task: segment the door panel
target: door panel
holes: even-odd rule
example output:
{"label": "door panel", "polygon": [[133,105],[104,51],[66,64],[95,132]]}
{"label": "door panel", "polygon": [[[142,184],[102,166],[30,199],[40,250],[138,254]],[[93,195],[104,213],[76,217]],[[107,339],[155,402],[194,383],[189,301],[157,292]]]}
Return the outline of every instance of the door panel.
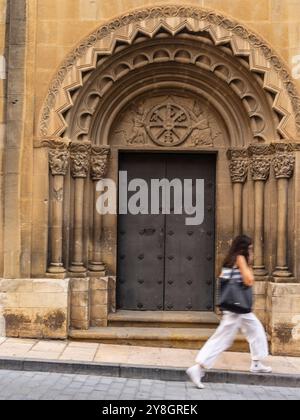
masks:
{"label": "door panel", "polygon": [[[213,311],[215,216],[214,212],[215,204],[215,155],[165,154],[125,154],[120,156],[120,170],[128,170],[128,182],[135,178],[145,179],[151,186],[151,178],[159,179],[166,178],[170,180],[177,178],[181,180],[188,179],[205,179],[205,214],[204,223],[200,226],[186,226],[186,217],[191,217],[185,214],[179,215],[174,214],[174,205],[171,204],[172,215],[120,215],[118,231],[118,283],[117,290],[118,308],[133,310],[199,311]],[[195,201],[196,189],[193,193]]]}
{"label": "door panel", "polygon": [[[165,215],[119,215],[118,240],[119,247],[118,260],[118,278],[119,285],[117,293],[119,307],[128,310],[163,310],[164,268],[164,239]],[[141,178],[147,181],[150,186],[152,177],[164,178],[166,169],[165,166],[165,159],[159,156],[152,159],[152,155],[130,154],[123,154],[121,161],[120,170],[128,171],[128,182],[137,178]],[[135,193],[128,193],[128,199]],[[149,203],[150,201],[150,190],[149,192]]]}
{"label": "door panel", "polygon": [[[214,272],[214,211],[213,213],[215,196],[214,184],[215,170],[215,157],[211,155],[187,155],[175,156],[168,158],[167,173],[167,178],[172,179],[176,178],[185,179],[205,179],[205,199],[204,203],[205,211],[204,223],[202,225],[190,226],[186,225],[186,218],[191,216],[185,213],[178,215],[172,214],[166,217],[166,254],[165,277],[165,310],[170,311],[208,311],[213,310]],[[194,185],[193,192],[193,203],[196,199],[196,189]]]}

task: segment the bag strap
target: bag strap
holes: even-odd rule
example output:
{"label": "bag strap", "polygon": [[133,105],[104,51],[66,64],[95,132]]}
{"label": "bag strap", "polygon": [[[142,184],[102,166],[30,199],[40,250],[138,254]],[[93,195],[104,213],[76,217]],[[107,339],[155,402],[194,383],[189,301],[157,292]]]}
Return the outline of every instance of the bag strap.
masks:
{"label": "bag strap", "polygon": [[234,271],[235,270],[233,266],[231,273],[229,281],[229,283],[233,283],[233,279]]}

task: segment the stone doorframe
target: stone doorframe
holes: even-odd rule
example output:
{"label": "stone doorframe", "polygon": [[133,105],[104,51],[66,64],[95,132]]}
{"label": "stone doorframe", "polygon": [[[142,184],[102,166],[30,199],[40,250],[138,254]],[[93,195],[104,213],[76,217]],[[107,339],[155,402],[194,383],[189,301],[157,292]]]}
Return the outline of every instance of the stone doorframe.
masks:
{"label": "stone doorframe", "polygon": [[[255,269],[257,277],[261,279],[258,288],[261,316],[272,332],[276,329],[267,308],[268,282],[293,283],[300,277],[299,244],[300,227],[296,214],[300,193],[299,178],[300,158],[300,100],[288,71],[282,61],[265,41],[241,24],[217,13],[197,8],[170,6],[142,10],[130,13],[101,27],[90,35],[67,57],[51,83],[37,127],[34,154],[35,188],[34,197],[36,220],[33,226],[32,277],[66,278],[70,276],[86,282],[89,278],[100,279],[108,273],[115,274],[113,258],[116,227],[114,218],[101,218],[95,211],[95,183],[106,175],[116,179],[119,149],[141,150],[219,152],[219,178],[234,205],[225,207],[221,188],[219,188],[219,212],[227,211],[227,220],[218,215],[219,231],[216,245],[219,264],[232,236],[246,230],[255,237]],[[201,98],[200,105],[211,104],[215,117],[223,131],[223,136],[209,144],[201,141],[190,145],[188,137],[180,146],[153,143],[150,138],[142,148],[137,139],[113,140],[117,121],[130,105],[146,97],[148,92],[166,96],[173,104],[183,89],[189,96]],[[77,326],[87,328],[90,324],[97,325],[95,315],[91,321],[88,301],[92,300],[93,292],[88,292],[79,305],[86,308]],[[274,227],[269,218],[274,215],[277,222]],[[87,229],[84,225],[84,220],[92,220]],[[153,108],[142,111],[145,118]],[[272,290],[268,305],[275,296]],[[270,176],[271,165],[275,169]]]}

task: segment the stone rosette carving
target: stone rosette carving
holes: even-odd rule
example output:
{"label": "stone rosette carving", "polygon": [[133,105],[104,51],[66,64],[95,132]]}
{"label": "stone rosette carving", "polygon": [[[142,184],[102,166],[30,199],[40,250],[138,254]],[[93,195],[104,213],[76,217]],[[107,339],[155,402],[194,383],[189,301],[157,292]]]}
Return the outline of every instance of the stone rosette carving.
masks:
{"label": "stone rosette carving", "polygon": [[277,153],[273,159],[273,166],[276,179],[289,179],[293,176],[295,164],[295,157],[293,153]]}
{"label": "stone rosette carving", "polygon": [[110,153],[110,149],[107,147],[92,147],[91,156],[91,179],[94,181],[98,181],[104,178],[107,172],[108,166],[108,160]]}
{"label": "stone rosette carving", "polygon": [[86,178],[88,174],[90,165],[90,159],[91,145],[89,144],[72,143],[70,147],[71,167],[71,173],[73,178]]}
{"label": "stone rosette carving", "polygon": [[195,7],[165,6],[144,9],[124,15],[117,19],[101,27],[88,36],[80,45],[71,52],[65,60],[51,83],[43,110],[40,125],[40,131],[42,135],[46,135],[48,128],[51,111],[55,106],[56,98],[69,71],[75,67],[78,60],[88,53],[89,49],[95,47],[98,42],[108,36],[112,37],[113,32],[117,31],[126,26],[131,26],[138,25],[143,21],[148,21],[154,18],[157,19],[175,18],[182,20],[181,26],[190,19],[194,19],[198,21],[206,21],[211,24],[221,28],[227,30],[230,36],[235,35],[248,42],[251,47],[258,50],[270,64],[272,69],[277,72],[285,87],[287,93],[290,99],[294,110],[296,123],[299,133],[300,131],[300,98],[293,80],[284,62],[267,43],[256,34],[235,20],[215,12]]}
{"label": "stone rosette carving", "polygon": [[180,105],[177,104],[173,101],[169,100],[164,103],[155,106],[148,114],[146,122],[146,129],[148,134],[154,143],[163,146],[176,146],[185,142],[185,141],[191,133],[192,129],[191,119],[190,115],[186,109]]}
{"label": "stone rosette carving", "polygon": [[256,157],[252,159],[251,160],[250,165],[250,169],[253,181],[267,181],[269,177],[270,173],[271,163],[271,158],[265,157]]}

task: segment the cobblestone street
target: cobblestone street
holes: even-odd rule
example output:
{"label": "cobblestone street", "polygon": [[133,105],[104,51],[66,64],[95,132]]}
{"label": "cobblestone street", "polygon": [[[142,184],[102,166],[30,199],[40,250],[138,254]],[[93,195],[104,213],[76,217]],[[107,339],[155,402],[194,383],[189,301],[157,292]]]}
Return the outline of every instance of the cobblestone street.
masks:
{"label": "cobblestone street", "polygon": [[202,391],[195,389],[191,384],[182,382],[166,382],[147,380],[139,380],[80,375],[73,375],[50,373],[26,372],[9,371],[3,370],[0,374],[0,400],[152,400],[227,400],[231,399],[236,400],[300,400],[300,389],[290,388],[280,388],[256,386],[213,384],[207,384],[207,388]]}

